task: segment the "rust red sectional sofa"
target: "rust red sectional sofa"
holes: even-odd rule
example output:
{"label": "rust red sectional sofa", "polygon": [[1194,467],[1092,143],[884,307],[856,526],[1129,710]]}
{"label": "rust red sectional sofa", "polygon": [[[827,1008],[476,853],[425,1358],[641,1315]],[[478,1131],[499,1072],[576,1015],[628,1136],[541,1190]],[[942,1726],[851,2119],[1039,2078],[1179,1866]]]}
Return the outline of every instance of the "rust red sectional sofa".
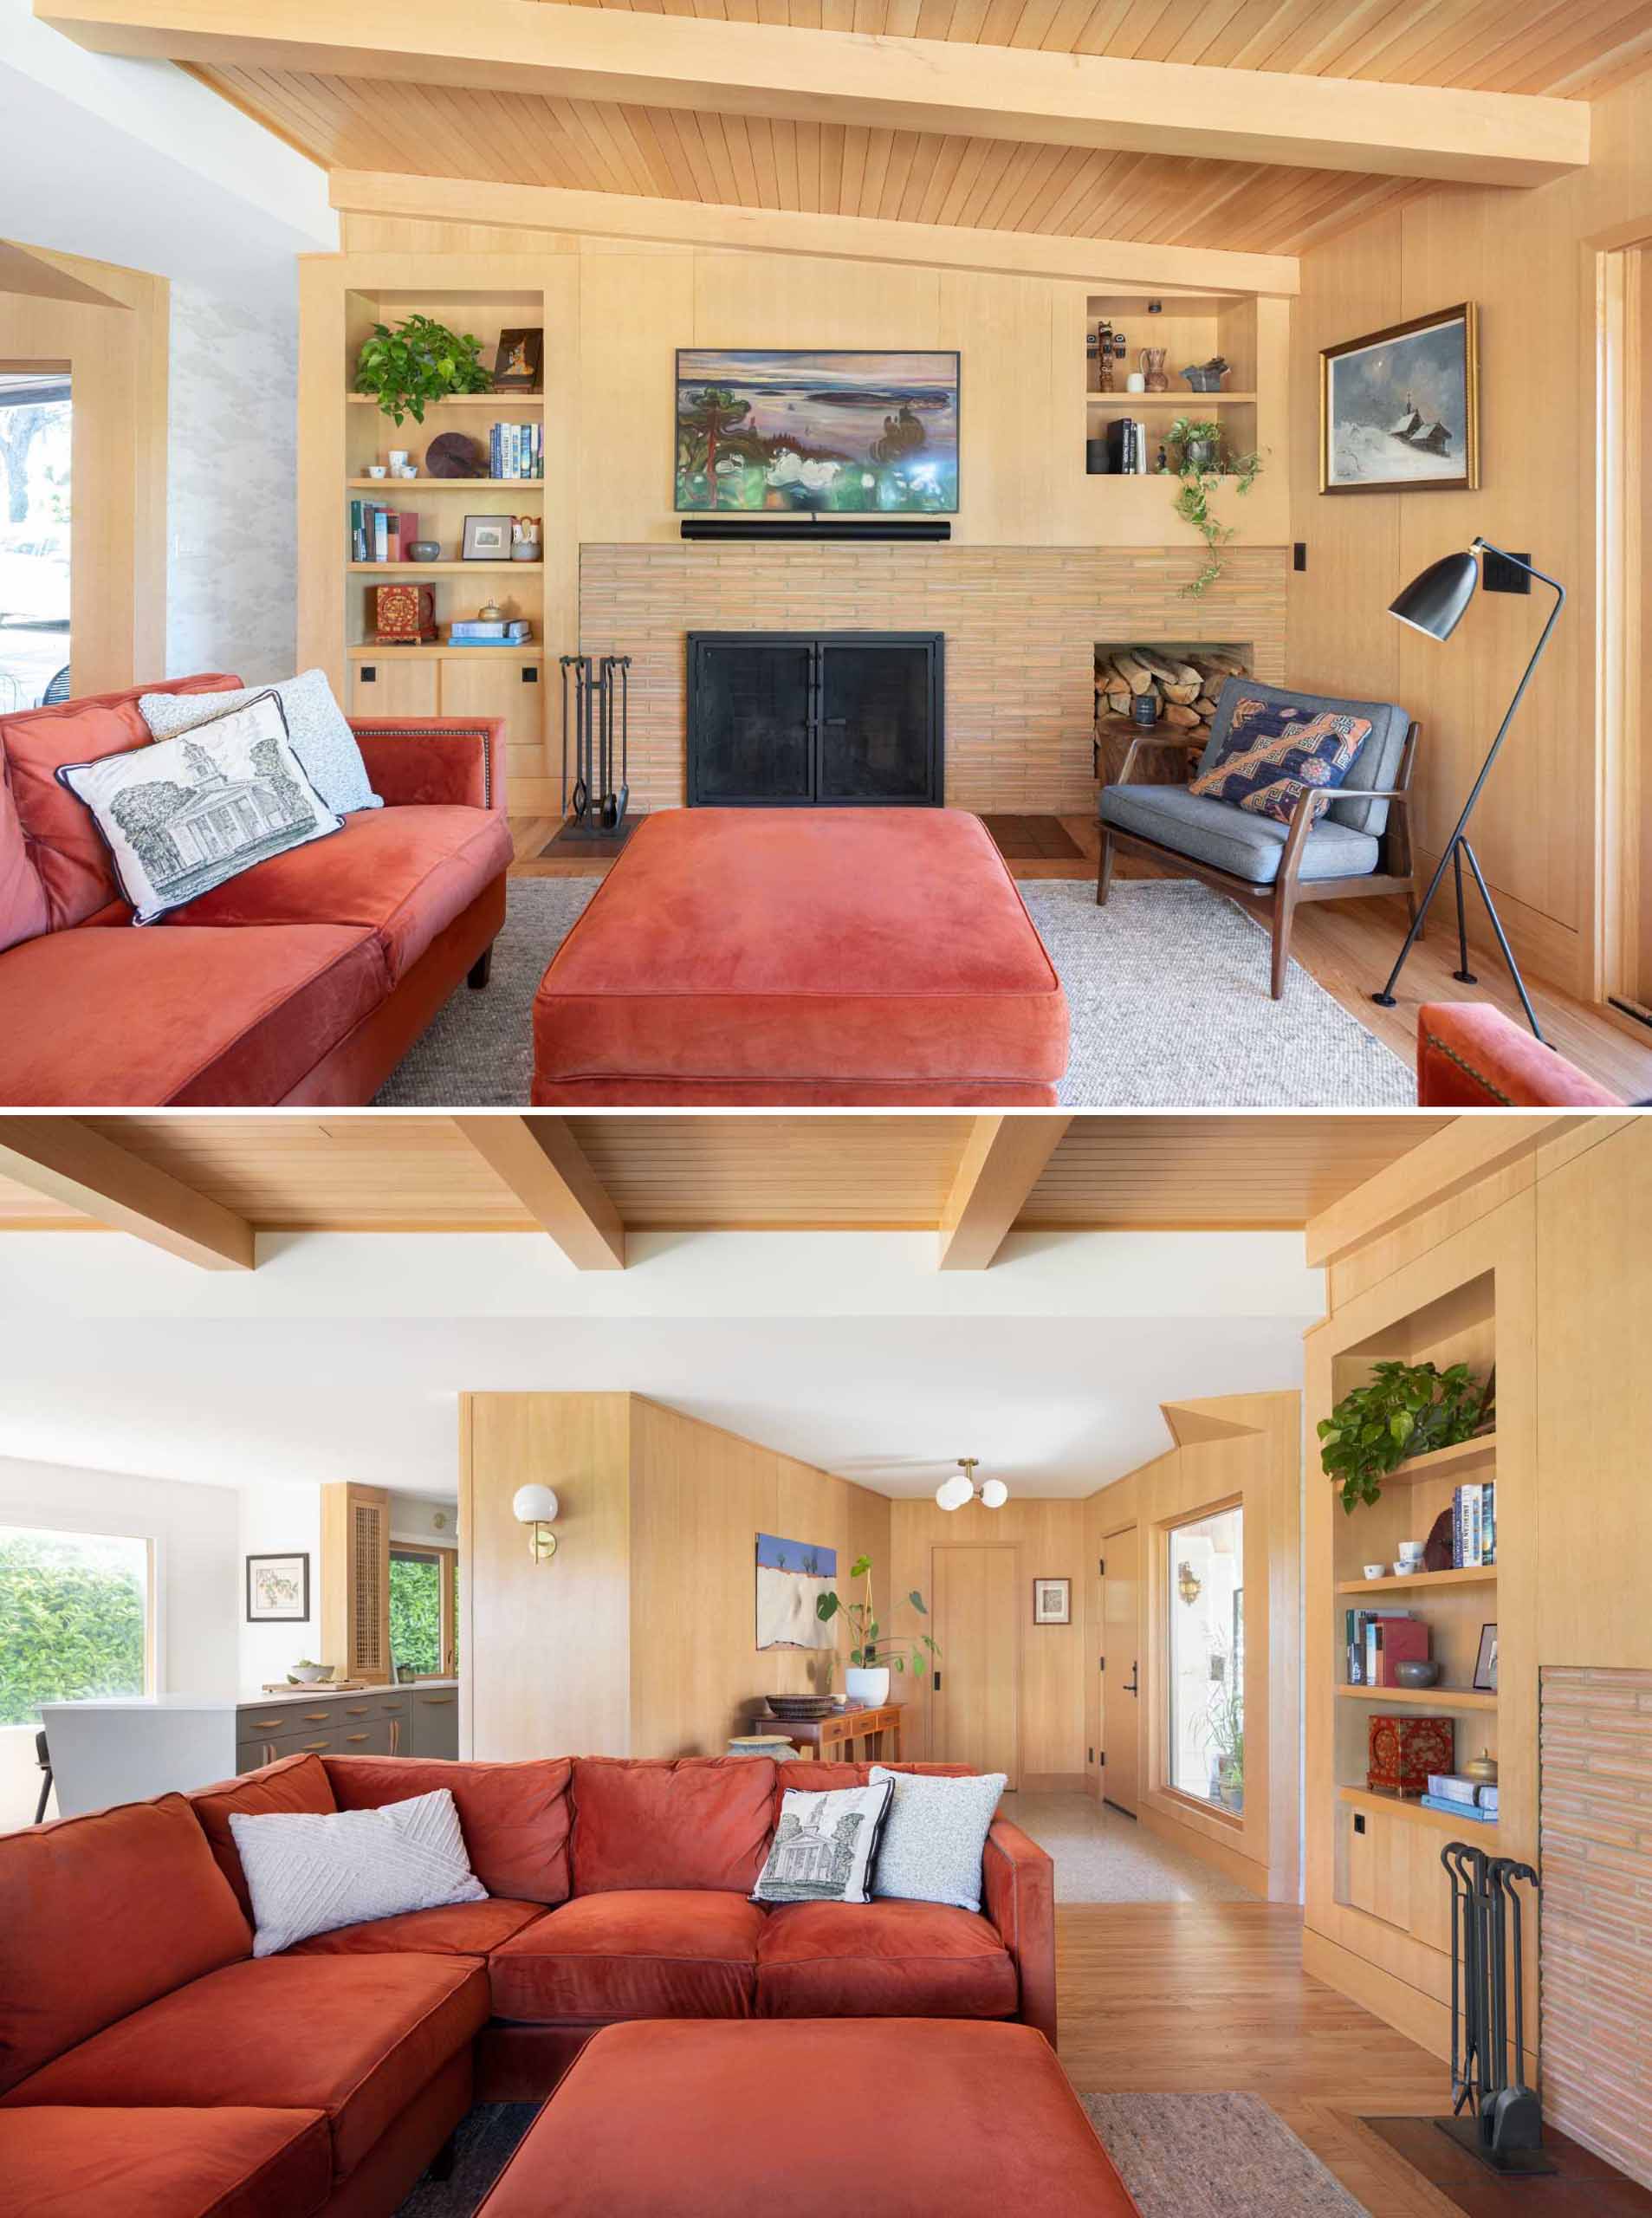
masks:
{"label": "rust red sectional sofa", "polygon": [[[0,2206],[13,2218],[87,2218],[116,2208],[127,2218],[363,2218],[392,2212],[474,2099],[538,2099],[599,2027],[630,2020],[850,2017],[1020,2020],[1055,2039],[1053,1865],[1013,1824],[994,1822],[984,1856],[982,1915],[916,1902],[760,1906],[747,1899],[764,1862],[786,1783],[823,1787],[864,1782],[867,1766],[713,1759],[457,1763],[301,1754],[185,1796],[175,1794],[0,1837]],[[452,1789],[474,1869],[490,1898],[321,1934],[280,1955],[256,1960],[229,1814],[377,1806],[441,1785]]]}
{"label": "rust red sectional sofa", "polygon": [[487,956],[503,920],[509,860],[503,725],[498,719],[352,719],[371,781],[386,807],[349,815],[341,832],[270,859],[147,928],[133,929],[91,813],[56,781],[57,768],[150,743],[137,704],[140,691],[229,691],[242,681],[226,673],[211,673],[0,717],[0,1106],[330,1106],[366,1104],[463,977],[485,984]]}

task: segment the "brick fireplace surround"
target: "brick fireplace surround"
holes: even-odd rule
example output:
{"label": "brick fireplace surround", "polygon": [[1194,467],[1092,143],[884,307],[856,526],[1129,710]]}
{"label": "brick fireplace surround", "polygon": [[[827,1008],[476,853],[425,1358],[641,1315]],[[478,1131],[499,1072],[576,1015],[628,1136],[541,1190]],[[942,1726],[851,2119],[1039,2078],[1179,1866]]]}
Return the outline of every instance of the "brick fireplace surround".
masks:
{"label": "brick fireplace surround", "polygon": [[1236,547],[1227,550],[1225,576],[1200,600],[1182,590],[1198,568],[1193,552],[1151,548],[796,545],[586,544],[580,548],[580,649],[588,654],[631,654],[630,778],[633,805],[645,810],[682,804],[685,767],[685,633],[701,630],[907,630],[943,632],[946,637],[946,800],[949,805],[992,813],[1087,814],[1096,804],[1092,762],[1094,644],[1100,639],[1250,641],[1259,678],[1284,681],[1287,549]]}

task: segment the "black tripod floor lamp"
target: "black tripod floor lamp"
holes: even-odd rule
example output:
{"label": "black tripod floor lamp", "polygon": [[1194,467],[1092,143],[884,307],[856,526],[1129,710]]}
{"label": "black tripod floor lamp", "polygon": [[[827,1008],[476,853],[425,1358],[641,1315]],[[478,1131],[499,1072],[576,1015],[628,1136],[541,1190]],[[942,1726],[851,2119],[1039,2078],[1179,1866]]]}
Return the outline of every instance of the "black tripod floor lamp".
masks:
{"label": "black tripod floor lamp", "polygon": [[1454,872],[1460,966],[1453,975],[1463,983],[1477,983],[1469,970],[1464,905],[1463,861],[1467,860],[1534,1037],[1544,1040],[1523,980],[1466,828],[1565,602],[1565,588],[1519,556],[1508,554],[1477,536],[1469,548],[1436,561],[1416,578],[1390,605],[1390,613],[1438,642],[1448,639],[1464,614],[1479,580],[1478,553],[1493,554],[1552,589],[1557,599],[1413,920],[1384,989],[1371,997],[1381,1007],[1395,1006],[1395,987],[1448,866]]}

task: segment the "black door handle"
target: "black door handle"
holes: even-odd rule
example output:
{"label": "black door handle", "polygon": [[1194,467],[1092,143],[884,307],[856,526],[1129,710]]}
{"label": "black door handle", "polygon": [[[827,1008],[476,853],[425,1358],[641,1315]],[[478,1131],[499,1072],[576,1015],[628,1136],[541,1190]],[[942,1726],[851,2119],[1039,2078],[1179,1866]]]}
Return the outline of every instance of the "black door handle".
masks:
{"label": "black door handle", "polygon": [[940,1671],[936,1670],[933,1676],[933,1688],[935,1691],[940,1691],[942,1683]]}
{"label": "black door handle", "polygon": [[1124,1685],[1122,1690],[1133,1696],[1139,1696],[1139,1667],[1138,1661],[1133,1661],[1131,1680]]}

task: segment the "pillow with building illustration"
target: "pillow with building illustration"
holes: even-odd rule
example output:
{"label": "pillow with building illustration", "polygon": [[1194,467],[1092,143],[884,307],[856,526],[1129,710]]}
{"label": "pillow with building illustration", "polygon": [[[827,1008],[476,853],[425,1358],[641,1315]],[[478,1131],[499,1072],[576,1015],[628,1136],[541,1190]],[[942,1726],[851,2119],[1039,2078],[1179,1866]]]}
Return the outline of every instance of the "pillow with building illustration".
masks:
{"label": "pillow with building illustration", "polygon": [[230,709],[244,706],[264,692],[273,691],[280,702],[290,743],[308,777],[328,807],[341,814],[383,807],[382,799],[373,793],[355,732],[335,699],[325,671],[318,666],[267,687],[251,687],[209,695],[161,692],[140,696],[138,710],[155,740],[174,739]]}
{"label": "pillow with building illustration", "polygon": [[888,1780],[852,1788],[817,1792],[789,1788],[783,1793],[781,1814],[767,1862],[750,1899],[773,1904],[813,1901],[837,1901],[861,1903],[870,1901],[869,1880],[893,1792]]}
{"label": "pillow with building illustration", "polygon": [[280,699],[271,690],[175,739],[57,769],[56,778],[91,811],[136,924],[150,924],[270,857],[343,829],[343,819],[322,801],[290,745]]}

